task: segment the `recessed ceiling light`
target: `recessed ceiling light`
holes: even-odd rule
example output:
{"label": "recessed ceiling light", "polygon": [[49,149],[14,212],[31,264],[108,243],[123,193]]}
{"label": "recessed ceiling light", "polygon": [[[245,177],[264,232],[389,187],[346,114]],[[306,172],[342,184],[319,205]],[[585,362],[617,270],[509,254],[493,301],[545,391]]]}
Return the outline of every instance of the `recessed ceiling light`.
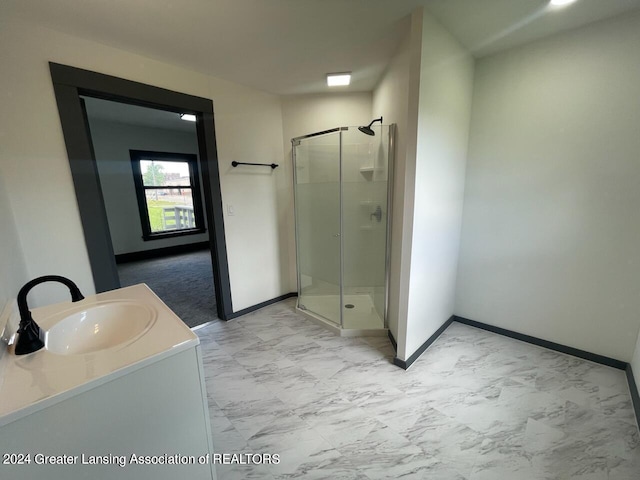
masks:
{"label": "recessed ceiling light", "polygon": [[575,2],[577,0],[550,0],[550,5],[556,7],[560,7],[568,5]]}
{"label": "recessed ceiling light", "polygon": [[346,86],[350,84],[351,74],[350,72],[344,72],[340,73],[335,73],[327,74],[327,85],[331,87],[334,86]]}
{"label": "recessed ceiling light", "polygon": [[184,114],[184,113],[180,115],[180,117],[181,119],[187,121],[196,122],[196,115],[192,114]]}

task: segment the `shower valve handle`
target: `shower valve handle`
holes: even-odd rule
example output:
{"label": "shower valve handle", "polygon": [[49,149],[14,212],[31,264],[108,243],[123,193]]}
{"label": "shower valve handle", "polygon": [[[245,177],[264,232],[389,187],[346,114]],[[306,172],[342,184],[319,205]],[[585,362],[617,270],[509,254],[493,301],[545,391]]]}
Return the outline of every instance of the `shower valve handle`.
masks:
{"label": "shower valve handle", "polygon": [[376,218],[377,222],[380,223],[382,219],[382,211],[381,206],[378,205],[374,213],[370,214],[370,219]]}

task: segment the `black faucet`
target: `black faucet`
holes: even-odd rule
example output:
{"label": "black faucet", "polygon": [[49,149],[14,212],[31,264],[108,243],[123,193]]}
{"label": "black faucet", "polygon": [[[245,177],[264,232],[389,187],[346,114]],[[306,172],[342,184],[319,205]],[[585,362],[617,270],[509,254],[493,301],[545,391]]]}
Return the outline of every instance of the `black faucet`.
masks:
{"label": "black faucet", "polygon": [[48,275],[31,280],[22,287],[17,296],[17,301],[20,317],[20,325],[18,331],[18,336],[15,349],[15,355],[21,355],[31,353],[41,349],[44,345],[43,334],[40,328],[33,319],[27,304],[27,295],[32,288],[42,283],[51,281],[61,283],[65,285],[69,288],[73,303],[84,299],[84,297],[75,283],[65,277],[53,275]]}

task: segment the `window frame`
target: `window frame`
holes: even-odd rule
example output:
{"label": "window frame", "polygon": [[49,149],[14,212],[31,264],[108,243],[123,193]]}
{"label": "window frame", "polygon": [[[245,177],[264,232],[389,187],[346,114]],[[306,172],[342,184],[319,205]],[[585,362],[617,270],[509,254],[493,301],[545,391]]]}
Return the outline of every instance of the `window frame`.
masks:
{"label": "window frame", "polygon": [[[138,150],[130,150],[130,155],[137,200],[144,241],[156,240],[205,233],[205,229],[198,165],[198,157],[194,154],[161,152]],[[187,188],[183,185],[170,186],[145,186],[140,164],[141,160],[186,162],[189,167],[190,187],[192,191],[193,205],[196,228],[157,232],[152,232],[149,218],[147,201],[145,193],[147,189]]]}

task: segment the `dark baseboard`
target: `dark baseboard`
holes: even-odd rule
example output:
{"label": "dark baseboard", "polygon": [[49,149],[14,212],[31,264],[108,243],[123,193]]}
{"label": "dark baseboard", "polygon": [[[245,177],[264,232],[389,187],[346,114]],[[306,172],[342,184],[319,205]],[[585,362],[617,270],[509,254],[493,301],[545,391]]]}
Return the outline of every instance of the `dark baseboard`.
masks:
{"label": "dark baseboard", "polygon": [[167,256],[184,253],[188,253],[201,250],[207,250],[211,247],[209,241],[200,242],[182,245],[179,245],[147,250],[115,255],[116,264],[119,264]]}
{"label": "dark baseboard", "polygon": [[626,370],[628,363],[608,357],[575,348],[512,331],[503,328],[490,325],[454,315],[454,321],[512,338],[528,343],[570,355],[590,361],[622,370]]}
{"label": "dark baseboard", "polygon": [[230,320],[252,312],[258,310],[262,308],[281,301],[293,297],[297,297],[297,292],[291,292],[280,296],[260,303],[232,313],[227,316],[227,320]]}
{"label": "dark baseboard", "polygon": [[394,358],[393,363],[398,366],[406,370],[408,368],[423,354],[426,350],[448,327],[454,320],[454,317],[452,316],[430,337],[426,341],[406,360],[401,360],[396,357]]}
{"label": "dark baseboard", "polygon": [[390,329],[386,331],[388,331],[388,335],[389,339],[391,342],[393,347],[397,354],[397,343]]}
{"label": "dark baseboard", "polygon": [[635,413],[636,421],[640,430],[640,394],[633,373],[631,365],[627,364],[626,370],[626,374],[632,401],[632,403]]}

